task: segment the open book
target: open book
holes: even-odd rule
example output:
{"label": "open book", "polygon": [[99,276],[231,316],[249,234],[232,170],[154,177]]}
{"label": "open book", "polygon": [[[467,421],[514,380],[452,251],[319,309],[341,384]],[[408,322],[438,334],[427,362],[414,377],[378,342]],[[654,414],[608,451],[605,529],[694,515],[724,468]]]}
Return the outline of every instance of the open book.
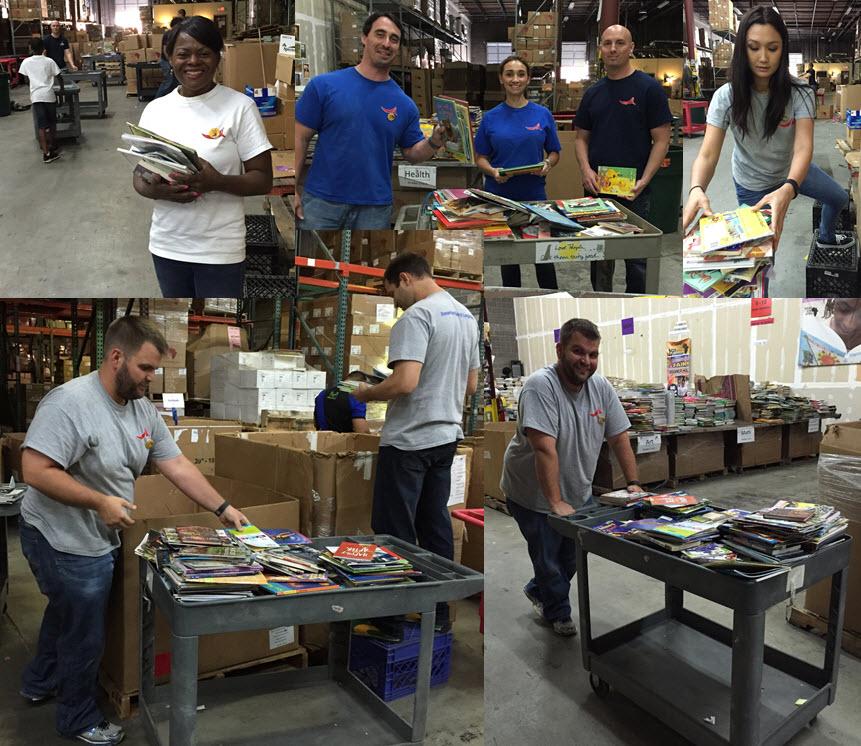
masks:
{"label": "open book", "polygon": [[861,363],[861,345],[848,349],[844,341],[836,331],[831,328],[828,321],[810,316],[802,317],[801,325],[799,351],[799,365],[803,367]]}
{"label": "open book", "polygon": [[142,167],[171,183],[175,181],[169,177],[171,173],[191,174],[200,171],[200,162],[195,150],[138,126],[127,122],[130,132],[121,135],[125,147],[116,149],[121,153],[134,159],[134,164]]}

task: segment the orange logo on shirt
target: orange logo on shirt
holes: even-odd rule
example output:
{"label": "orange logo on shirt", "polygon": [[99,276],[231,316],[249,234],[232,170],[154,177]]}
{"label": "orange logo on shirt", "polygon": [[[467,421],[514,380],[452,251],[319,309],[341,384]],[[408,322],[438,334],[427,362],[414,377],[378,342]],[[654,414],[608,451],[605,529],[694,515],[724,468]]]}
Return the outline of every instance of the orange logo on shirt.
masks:
{"label": "orange logo on shirt", "polygon": [[794,122],[796,121],[794,117],[793,117],[781,122],[778,126],[782,128],[787,128],[792,126],[796,123]]}
{"label": "orange logo on shirt", "polygon": [[216,139],[225,137],[223,130],[219,128],[215,127],[206,132],[202,136],[207,139]]}
{"label": "orange logo on shirt", "polygon": [[542,129],[541,123],[539,122],[534,125],[530,126],[526,126],[526,129],[530,131],[537,131]]}
{"label": "orange logo on shirt", "polygon": [[397,106],[389,108],[381,107],[382,111],[386,113],[388,121],[394,121],[397,116]]}
{"label": "orange logo on shirt", "polygon": [[150,437],[149,431],[145,429],[142,433],[136,436],[136,438],[143,441],[146,449],[151,449],[153,446],[153,441]]}

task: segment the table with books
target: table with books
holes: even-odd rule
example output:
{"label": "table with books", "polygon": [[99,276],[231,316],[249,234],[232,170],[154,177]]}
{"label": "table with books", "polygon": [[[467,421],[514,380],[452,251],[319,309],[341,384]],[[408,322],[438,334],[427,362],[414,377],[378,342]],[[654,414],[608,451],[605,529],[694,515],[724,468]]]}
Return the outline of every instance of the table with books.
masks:
{"label": "table with books", "polygon": [[[140,558],[141,586],[141,665],[140,708],[151,743],[184,746],[196,742],[199,702],[210,708],[217,699],[248,718],[244,698],[291,690],[283,732],[271,736],[277,742],[316,742],[324,731],[326,744],[350,743],[357,736],[345,722],[339,730],[325,709],[296,703],[336,700],[336,711],[349,711],[349,717],[376,743],[420,742],[424,737],[436,639],[434,632],[436,604],[466,598],[483,590],[483,575],[388,535],[309,538],[285,529],[261,529],[251,526],[237,532],[197,527],[179,527],[150,531],[136,550]],[[330,622],[328,665],[197,683],[198,645],[200,635],[294,626]],[[403,719],[356,669],[351,642],[359,629],[351,621],[415,614],[415,636],[419,641],[412,720]],[[155,610],[166,618],[170,631],[171,683],[155,686]],[[205,720],[205,708],[199,731],[208,737],[219,724]],[[363,708],[371,713],[363,719]]]}
{"label": "table with books", "polygon": [[8,560],[8,519],[18,516],[20,511],[20,502],[27,485],[15,484],[14,478],[7,484],[0,483],[0,614],[5,613],[8,594],[9,571]]}
{"label": "table with books", "polygon": [[[739,746],[785,743],[834,701],[852,538],[845,534],[846,521],[834,507],[780,500],[770,508],[752,512],[718,507],[685,492],[635,496],[620,490],[599,497],[602,504],[567,517],[549,516],[553,528],[575,541],[582,660],[596,694],[607,695],[611,686],[697,745],[729,744]],[[591,553],[664,582],[664,608],[597,637],[592,634],[588,562]],[[812,665],[764,643],[766,611],[820,581],[831,578],[831,610],[823,666]],[[733,610],[732,629],[684,607],[685,591]]]}

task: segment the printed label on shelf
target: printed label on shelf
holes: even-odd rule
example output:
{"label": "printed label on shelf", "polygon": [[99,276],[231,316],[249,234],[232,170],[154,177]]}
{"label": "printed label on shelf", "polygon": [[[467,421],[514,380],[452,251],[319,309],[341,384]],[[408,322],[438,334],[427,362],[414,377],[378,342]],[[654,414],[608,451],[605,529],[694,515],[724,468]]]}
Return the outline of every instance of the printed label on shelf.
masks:
{"label": "printed label on shelf", "polygon": [[403,188],[436,188],[437,167],[426,165],[398,165],[398,175],[399,185]]}
{"label": "printed label on shelf", "polygon": [[755,441],[755,430],[753,426],[747,426],[737,428],[737,444],[752,443]]}
{"label": "printed label on shelf", "polygon": [[232,349],[241,347],[241,331],[239,327],[235,326],[228,326],[227,330],[229,347]]}
{"label": "printed label on shelf", "polygon": [[290,626],[283,626],[275,628],[269,630],[269,644],[270,650],[292,644],[295,640],[295,636],[294,627]]}
{"label": "printed label on shelf", "polygon": [[550,241],[536,242],[536,263],[603,260],[605,256],[605,240],[566,240],[564,241]]}
{"label": "printed label on shelf", "polygon": [[656,434],[644,435],[639,435],[637,438],[637,453],[641,454],[658,452],[661,447],[661,435],[657,432]]}
{"label": "printed label on shelf", "polygon": [[162,393],[162,401],[164,409],[169,411],[174,408],[179,409],[184,409],[184,395],[181,393]]}
{"label": "printed label on shelf", "polygon": [[821,421],[819,417],[815,417],[808,420],[808,433],[816,433],[820,431],[820,423]]}

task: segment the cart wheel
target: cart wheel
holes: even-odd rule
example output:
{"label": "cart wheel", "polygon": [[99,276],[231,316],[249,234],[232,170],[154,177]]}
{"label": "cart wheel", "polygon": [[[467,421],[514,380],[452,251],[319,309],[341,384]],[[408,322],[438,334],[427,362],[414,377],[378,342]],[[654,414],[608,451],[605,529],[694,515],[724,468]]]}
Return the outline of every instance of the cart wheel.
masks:
{"label": "cart wheel", "polygon": [[589,678],[591,687],[600,698],[608,696],[610,689],[609,684],[595,674],[590,673],[590,677]]}
{"label": "cart wheel", "polygon": [[809,721],[808,726],[810,727],[814,726],[817,721],[818,717],[818,715],[816,715]]}

